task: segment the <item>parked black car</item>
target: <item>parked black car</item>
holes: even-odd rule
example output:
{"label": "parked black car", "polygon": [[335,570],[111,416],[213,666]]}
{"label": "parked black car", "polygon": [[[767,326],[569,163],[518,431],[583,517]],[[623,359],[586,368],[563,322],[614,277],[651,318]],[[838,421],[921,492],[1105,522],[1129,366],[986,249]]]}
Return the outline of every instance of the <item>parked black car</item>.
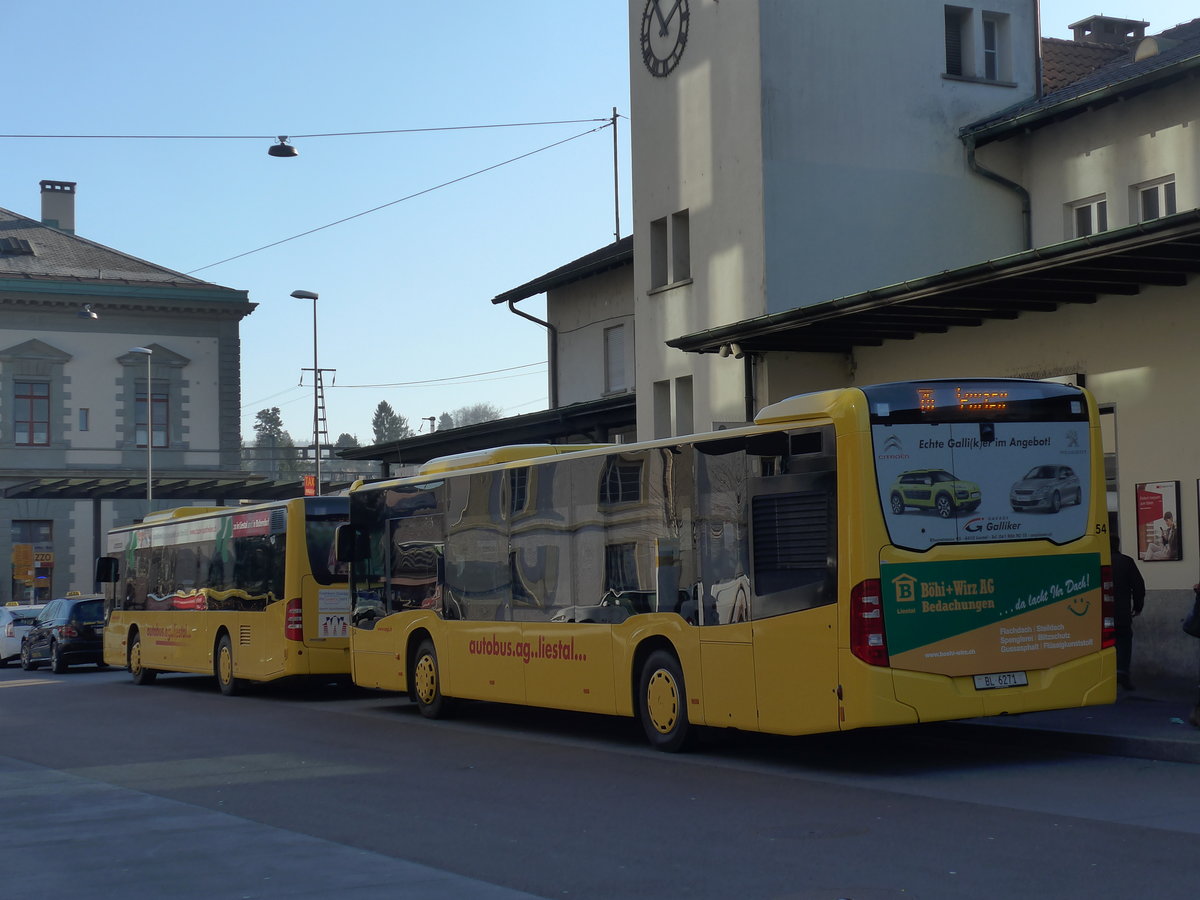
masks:
{"label": "parked black car", "polygon": [[64,673],[71,664],[93,663],[103,668],[103,624],[104,618],[103,597],[99,595],[83,595],[52,600],[43,608],[22,640],[20,655],[22,669],[35,670],[48,660],[53,673]]}

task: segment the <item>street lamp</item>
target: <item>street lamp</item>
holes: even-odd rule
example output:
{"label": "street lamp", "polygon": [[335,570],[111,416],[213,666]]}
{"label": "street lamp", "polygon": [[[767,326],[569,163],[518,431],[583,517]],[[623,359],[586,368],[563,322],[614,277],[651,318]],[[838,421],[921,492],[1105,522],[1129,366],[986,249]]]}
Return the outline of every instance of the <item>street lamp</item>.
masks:
{"label": "street lamp", "polygon": [[153,416],[151,370],[152,350],[145,347],[133,347],[129,352],[145,355],[147,363],[146,414],[147,442],[147,488],[146,492],[147,506],[147,514],[151,511],[152,497],[152,459],[153,429],[152,420]]}
{"label": "street lamp", "polygon": [[320,496],[322,488],[320,435],[319,422],[319,392],[320,372],[318,365],[317,336],[317,307],[318,293],[301,290],[294,290],[290,296],[297,299],[312,300],[313,304],[313,393],[314,397],[313,410],[313,439],[315,454],[316,496]]}

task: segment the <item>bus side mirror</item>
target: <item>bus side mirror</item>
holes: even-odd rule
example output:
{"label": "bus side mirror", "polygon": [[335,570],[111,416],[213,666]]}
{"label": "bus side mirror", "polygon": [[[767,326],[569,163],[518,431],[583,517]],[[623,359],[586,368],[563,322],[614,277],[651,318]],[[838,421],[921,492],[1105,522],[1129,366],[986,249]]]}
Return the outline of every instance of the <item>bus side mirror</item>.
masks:
{"label": "bus side mirror", "polygon": [[118,581],[119,571],[119,561],[114,557],[107,556],[96,559],[95,576],[95,583],[114,583]]}
{"label": "bus side mirror", "polygon": [[367,555],[363,551],[362,542],[359,538],[359,533],[353,525],[343,524],[336,528],[334,540],[335,544],[335,558],[340,563],[351,563],[363,559]]}

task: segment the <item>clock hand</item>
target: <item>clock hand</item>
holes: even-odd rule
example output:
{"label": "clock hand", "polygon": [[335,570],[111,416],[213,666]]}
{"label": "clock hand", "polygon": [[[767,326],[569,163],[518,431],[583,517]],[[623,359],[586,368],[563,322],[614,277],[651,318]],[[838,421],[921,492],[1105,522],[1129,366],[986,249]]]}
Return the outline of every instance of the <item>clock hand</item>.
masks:
{"label": "clock hand", "polygon": [[670,11],[664,19],[659,9],[659,17],[661,25],[660,32],[660,36],[666,36],[668,33],[668,24],[680,7],[682,0],[676,0]]}
{"label": "clock hand", "polygon": [[651,0],[655,14],[659,22],[659,36],[665,36],[668,32],[667,25],[668,19],[663,17],[660,4],[660,0]]}

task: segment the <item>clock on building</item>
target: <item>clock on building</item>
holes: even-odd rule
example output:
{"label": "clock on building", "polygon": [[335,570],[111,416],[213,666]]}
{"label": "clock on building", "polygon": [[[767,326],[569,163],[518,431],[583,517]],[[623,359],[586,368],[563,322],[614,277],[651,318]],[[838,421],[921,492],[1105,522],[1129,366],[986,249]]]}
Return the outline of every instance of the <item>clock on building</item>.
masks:
{"label": "clock on building", "polygon": [[665,77],[677,66],[686,46],[690,14],[688,0],[647,0],[641,21],[640,40],[644,64],[650,73],[656,77]]}

